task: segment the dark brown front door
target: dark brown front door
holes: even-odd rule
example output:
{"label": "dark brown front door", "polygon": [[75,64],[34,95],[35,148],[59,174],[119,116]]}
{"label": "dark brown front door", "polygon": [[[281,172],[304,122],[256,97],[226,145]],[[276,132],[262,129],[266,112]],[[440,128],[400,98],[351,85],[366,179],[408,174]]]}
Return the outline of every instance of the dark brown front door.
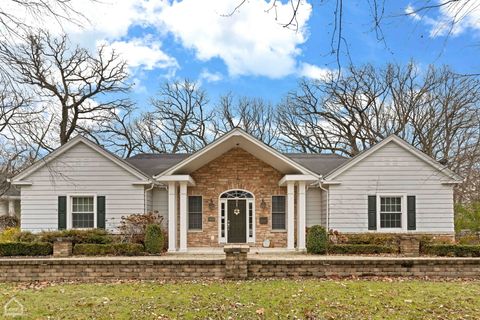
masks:
{"label": "dark brown front door", "polygon": [[[228,200],[227,206],[228,208],[228,220],[227,224],[228,228],[228,236],[227,243],[246,243],[246,200]],[[235,209],[239,209],[236,212]]]}

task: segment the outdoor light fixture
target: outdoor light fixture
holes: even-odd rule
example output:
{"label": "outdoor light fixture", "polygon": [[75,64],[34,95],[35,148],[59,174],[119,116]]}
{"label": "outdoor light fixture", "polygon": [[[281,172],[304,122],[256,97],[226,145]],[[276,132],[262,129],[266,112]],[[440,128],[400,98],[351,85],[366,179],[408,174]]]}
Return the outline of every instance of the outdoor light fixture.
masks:
{"label": "outdoor light fixture", "polygon": [[262,199],[260,205],[261,208],[264,209],[268,206],[267,205],[263,198]]}
{"label": "outdoor light fixture", "polygon": [[210,201],[208,205],[209,209],[211,210],[215,209],[215,205],[212,198],[211,200],[210,198]]}

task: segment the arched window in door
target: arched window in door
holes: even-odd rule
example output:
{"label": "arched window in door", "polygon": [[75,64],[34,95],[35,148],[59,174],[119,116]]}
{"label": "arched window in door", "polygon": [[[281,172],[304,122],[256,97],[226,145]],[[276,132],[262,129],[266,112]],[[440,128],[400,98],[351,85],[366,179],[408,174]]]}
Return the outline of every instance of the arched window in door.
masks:
{"label": "arched window in door", "polygon": [[246,216],[246,236],[247,242],[251,243],[255,243],[255,216],[254,195],[250,192],[245,190],[237,189],[229,190],[222,193],[219,198],[219,243],[227,243],[228,238],[228,222],[227,205],[227,201],[232,200],[245,200],[247,209]]}

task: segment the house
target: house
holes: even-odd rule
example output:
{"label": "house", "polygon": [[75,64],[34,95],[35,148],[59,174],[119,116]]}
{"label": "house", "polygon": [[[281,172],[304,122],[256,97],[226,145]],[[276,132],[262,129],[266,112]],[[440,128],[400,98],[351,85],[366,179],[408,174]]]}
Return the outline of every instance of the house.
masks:
{"label": "house", "polygon": [[11,182],[21,189],[21,226],[23,230],[38,231],[71,228],[106,228],[114,232],[122,216],[147,211],[158,211],[165,219],[169,242],[168,251],[184,251],[193,247],[217,247],[227,243],[246,243],[257,246],[304,250],[306,243],[306,228],[317,224],[346,233],[379,232],[445,234],[453,234],[453,186],[463,179],[393,134],[368,150],[351,159],[332,154],[283,154],[261,142],[240,129],[235,129],[193,154],[140,154],[128,159],[120,159],[86,138],[77,137],[14,177]]}
{"label": "house", "polygon": [[0,195],[0,216],[4,215],[11,216],[19,216],[20,212],[20,190],[14,186],[10,186],[7,190]]}

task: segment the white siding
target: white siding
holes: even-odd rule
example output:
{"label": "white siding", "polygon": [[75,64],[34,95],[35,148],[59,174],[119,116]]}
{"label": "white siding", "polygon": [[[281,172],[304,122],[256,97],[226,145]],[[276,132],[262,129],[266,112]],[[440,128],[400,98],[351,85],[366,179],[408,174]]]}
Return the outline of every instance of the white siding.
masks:
{"label": "white siding", "polygon": [[[58,196],[72,194],[91,194],[102,195],[106,197],[106,225],[108,229],[114,231],[122,216],[131,214],[144,212],[144,186],[131,184],[138,181],[138,178],[83,143],[79,143],[59,157],[30,175],[27,180],[34,182],[31,186],[23,186],[21,190],[21,226],[23,230],[37,231],[49,229],[57,229],[58,223],[58,215],[57,208]],[[71,218],[67,216],[67,220]]]}
{"label": "white siding", "polygon": [[163,224],[166,228],[167,224],[168,218],[168,193],[167,189],[163,188],[156,188],[154,189],[153,190],[153,194],[152,209],[155,213],[156,210],[163,218]]}
{"label": "white siding", "polygon": [[149,212],[153,212],[153,189],[151,190],[145,191],[146,211]]}
{"label": "white siding", "polygon": [[325,217],[322,211],[322,190],[319,188],[308,188],[306,195],[306,227],[310,227],[314,225],[320,225],[325,226]]}
{"label": "white siding", "polygon": [[453,224],[453,186],[442,185],[441,181],[448,181],[447,177],[431,166],[399,146],[395,142],[390,142],[336,178],[341,185],[330,185],[330,228],[345,232],[363,232],[368,231],[367,204],[367,196],[379,193],[399,193],[416,196],[416,218],[417,232],[452,233],[454,229]]}

